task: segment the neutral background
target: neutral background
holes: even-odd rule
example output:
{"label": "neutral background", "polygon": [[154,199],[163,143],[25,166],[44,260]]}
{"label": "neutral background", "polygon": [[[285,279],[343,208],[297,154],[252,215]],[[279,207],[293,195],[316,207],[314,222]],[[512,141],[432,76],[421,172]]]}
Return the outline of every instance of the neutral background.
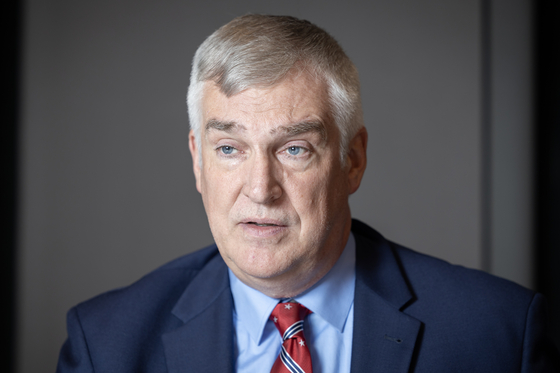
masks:
{"label": "neutral background", "polygon": [[18,293],[18,373],[54,371],[59,350],[65,338],[65,313],[72,305],[115,287],[127,285],[161,264],[212,242],[201,200],[195,188],[187,142],[188,124],[185,101],[192,56],[204,38],[232,18],[249,12],[294,15],[312,21],[334,35],[360,70],[364,116],[370,133],[368,170],[360,190],[350,199],[353,215],[375,227],[390,239],[454,263],[486,270],[532,287],[531,176],[531,45],[529,1],[413,0],[337,1],[204,1],[97,0],[93,1],[29,0],[25,3],[23,58],[20,233]]}

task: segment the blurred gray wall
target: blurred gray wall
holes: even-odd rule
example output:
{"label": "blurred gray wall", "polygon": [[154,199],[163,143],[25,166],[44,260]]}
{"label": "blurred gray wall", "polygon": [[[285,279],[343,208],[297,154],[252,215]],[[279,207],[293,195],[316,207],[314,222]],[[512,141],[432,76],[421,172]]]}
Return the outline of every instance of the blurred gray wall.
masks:
{"label": "blurred gray wall", "polygon": [[65,338],[65,313],[72,305],[115,287],[127,285],[161,264],[213,242],[201,201],[195,187],[187,145],[188,123],[185,104],[191,57],[206,36],[234,17],[250,12],[293,15],[305,18],[326,29],[340,42],[360,70],[365,118],[370,135],[368,170],[360,190],[351,198],[352,214],[380,230],[386,237],[423,252],[472,268],[482,268],[531,287],[531,198],[530,14],[528,1],[421,0],[324,1],[285,0],[281,2],[209,0],[205,2],[128,0],[112,1],[27,0],[25,17],[21,203],[19,266],[18,373],[54,371],[59,350]]}

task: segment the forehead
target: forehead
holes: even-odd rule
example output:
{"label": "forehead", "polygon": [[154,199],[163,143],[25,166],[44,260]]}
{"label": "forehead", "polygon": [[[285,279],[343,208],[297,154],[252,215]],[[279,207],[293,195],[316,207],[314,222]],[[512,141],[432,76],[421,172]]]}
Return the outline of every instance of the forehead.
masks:
{"label": "forehead", "polygon": [[301,74],[292,74],[279,83],[271,87],[259,88],[250,88],[229,97],[222,93],[216,84],[212,82],[206,82],[203,90],[202,105],[203,130],[209,121],[216,120],[224,122],[234,122],[247,128],[252,127],[262,128],[277,125],[307,121],[318,121],[323,122],[325,126],[331,121],[328,102],[328,93],[326,84],[322,81],[302,72]]}

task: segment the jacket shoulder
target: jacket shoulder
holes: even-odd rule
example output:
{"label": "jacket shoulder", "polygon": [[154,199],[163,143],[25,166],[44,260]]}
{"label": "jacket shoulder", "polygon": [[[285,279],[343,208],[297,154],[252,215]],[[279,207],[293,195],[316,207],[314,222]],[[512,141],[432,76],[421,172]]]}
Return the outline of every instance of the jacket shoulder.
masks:
{"label": "jacket shoulder", "polygon": [[[375,257],[385,264],[390,261],[394,261],[399,272],[399,276],[404,278],[409,288],[418,300],[431,294],[436,297],[442,297],[446,293],[448,297],[469,298],[480,298],[489,297],[487,305],[502,302],[510,306],[517,302],[521,302],[527,307],[536,293],[511,281],[498,277],[477,269],[472,269],[459,265],[452,264],[446,261],[412,250],[401,245],[385,239],[381,234],[365,224],[358,221],[353,221],[353,232],[363,238],[366,243],[364,250],[376,251]],[[371,260],[373,265],[376,265],[375,260]]]}
{"label": "jacket shoulder", "polygon": [[162,335],[179,327],[183,322],[171,311],[198,273],[206,270],[210,275],[225,268],[216,246],[213,245],[171,261],[146,275],[131,285],[104,293],[77,305],[68,312],[67,320],[68,338],[61,350],[57,372],[91,372],[95,370],[125,372],[148,371],[167,371],[161,339]]}

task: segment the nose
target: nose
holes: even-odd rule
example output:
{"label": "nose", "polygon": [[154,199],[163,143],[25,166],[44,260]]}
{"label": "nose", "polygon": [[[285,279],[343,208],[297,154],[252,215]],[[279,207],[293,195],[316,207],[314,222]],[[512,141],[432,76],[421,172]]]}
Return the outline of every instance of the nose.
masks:
{"label": "nose", "polygon": [[244,187],[244,194],[252,201],[259,204],[269,204],[279,199],[282,194],[282,188],[279,179],[278,170],[275,164],[273,157],[266,154],[254,154],[251,160],[246,164],[248,168],[246,171],[247,178]]}

